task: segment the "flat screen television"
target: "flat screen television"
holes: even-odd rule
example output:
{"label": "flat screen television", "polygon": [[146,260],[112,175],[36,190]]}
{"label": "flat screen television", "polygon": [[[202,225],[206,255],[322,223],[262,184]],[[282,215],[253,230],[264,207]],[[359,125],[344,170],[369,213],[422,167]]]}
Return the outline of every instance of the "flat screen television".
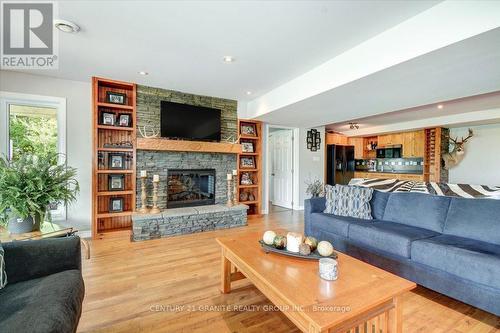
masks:
{"label": "flat screen television", "polygon": [[221,137],[221,110],[213,108],[190,105],[166,101],[161,101],[161,136],[169,138],[206,141],[220,141]]}

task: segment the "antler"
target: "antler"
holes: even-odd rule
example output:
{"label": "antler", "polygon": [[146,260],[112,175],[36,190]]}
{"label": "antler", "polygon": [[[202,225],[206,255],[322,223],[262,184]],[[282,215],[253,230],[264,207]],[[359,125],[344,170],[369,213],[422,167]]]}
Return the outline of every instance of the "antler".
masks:
{"label": "antler", "polygon": [[457,143],[457,141],[458,137],[454,139],[450,137],[452,136],[449,135],[449,133],[444,136],[455,144]]}
{"label": "antler", "polygon": [[461,142],[463,143],[465,142],[473,136],[473,131],[469,128],[468,130],[469,134],[464,140],[463,136]]}

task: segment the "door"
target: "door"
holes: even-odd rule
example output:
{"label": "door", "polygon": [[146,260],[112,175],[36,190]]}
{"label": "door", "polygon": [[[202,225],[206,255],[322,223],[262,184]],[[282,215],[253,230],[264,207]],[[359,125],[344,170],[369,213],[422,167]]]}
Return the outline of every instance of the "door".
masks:
{"label": "door", "polygon": [[270,134],[271,168],[271,180],[272,188],[270,191],[272,194],[272,204],[287,208],[292,208],[293,194],[293,130],[280,130]]}

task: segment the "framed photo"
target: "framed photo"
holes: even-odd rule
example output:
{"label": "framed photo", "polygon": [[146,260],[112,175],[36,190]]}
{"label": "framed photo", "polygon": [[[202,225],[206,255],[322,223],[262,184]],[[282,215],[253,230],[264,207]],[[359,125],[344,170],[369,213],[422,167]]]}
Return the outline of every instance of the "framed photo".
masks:
{"label": "framed photo", "polygon": [[124,176],[123,174],[117,174],[115,175],[109,175],[108,180],[108,191],[120,191],[125,189],[125,185]]}
{"label": "framed photo", "polygon": [[240,157],[240,168],[255,168],[255,160],[254,156],[249,156],[251,157]]}
{"label": "framed photo", "polygon": [[103,125],[107,125],[114,126],[115,124],[115,114],[113,113],[106,112],[102,112],[101,117],[101,124]]}
{"label": "framed photo", "polygon": [[255,124],[247,123],[242,123],[240,126],[240,130],[242,135],[253,136],[257,136],[257,133]]}
{"label": "framed photo", "polygon": [[118,125],[122,127],[131,127],[131,114],[125,113],[121,114],[119,114],[118,119]]}
{"label": "framed photo", "polygon": [[119,198],[110,198],[109,205],[109,212],[122,212],[124,209],[124,199],[121,197],[117,197]]}
{"label": "framed photo", "polygon": [[125,105],[126,103],[126,94],[122,93],[119,93],[110,91],[106,91],[106,102],[108,103]]}
{"label": "framed photo", "polygon": [[125,158],[124,154],[120,153],[110,153],[108,156],[108,168],[111,169],[125,169]]}
{"label": "framed photo", "polygon": [[254,153],[254,147],[252,142],[243,142],[241,143],[242,147],[242,152],[253,153]]}
{"label": "framed photo", "polygon": [[253,185],[253,181],[249,172],[242,172],[241,175],[240,185]]}

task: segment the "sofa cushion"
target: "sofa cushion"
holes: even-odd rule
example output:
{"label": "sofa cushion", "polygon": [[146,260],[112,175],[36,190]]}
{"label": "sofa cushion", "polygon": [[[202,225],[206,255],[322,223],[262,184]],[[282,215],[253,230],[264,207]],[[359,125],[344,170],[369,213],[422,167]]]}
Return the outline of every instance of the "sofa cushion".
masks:
{"label": "sofa cushion", "polygon": [[[351,217],[339,216],[331,214],[321,213],[311,213],[311,228],[314,230],[321,230],[336,234],[347,238],[348,234],[349,224],[367,223],[364,220],[356,218]],[[370,224],[375,220],[370,220]]]}
{"label": "sofa cushion", "polygon": [[470,239],[448,235],[441,235],[433,238],[419,240],[412,243],[411,252],[411,257],[413,261],[433,267],[472,281],[500,289],[500,245],[497,245]]}
{"label": "sofa cushion", "polygon": [[431,230],[437,232],[442,233],[450,202],[450,198],[448,197],[417,193],[392,193],[389,198],[384,213],[383,220]]}
{"label": "sofa cushion", "polygon": [[374,190],[372,195],[372,199],[370,200],[371,210],[372,217],[375,219],[379,219],[379,220],[383,219],[385,209],[389,198],[391,194],[390,192],[383,192],[378,190]]}
{"label": "sofa cushion", "polygon": [[500,200],[488,199],[452,198],[450,206],[445,224],[443,233],[456,236],[473,239],[495,244],[500,245]]}
{"label": "sofa cushion", "polygon": [[351,224],[348,231],[348,238],[360,246],[364,244],[379,250],[410,259],[411,243],[416,240],[436,236],[440,234],[429,230],[391,222],[382,221],[378,223]]}
{"label": "sofa cushion", "polygon": [[333,214],[334,204],[335,190],[335,186],[330,185],[326,184],[324,189],[325,193],[325,200],[326,198],[324,213],[331,214]]}
{"label": "sofa cushion", "polygon": [[339,216],[348,216],[367,220],[368,219],[372,219],[370,202],[373,192],[373,188],[367,188],[354,186],[342,185],[336,184],[333,198],[334,204],[332,213]]}
{"label": "sofa cushion", "polygon": [[0,332],[72,332],[76,331],[81,312],[81,306],[84,295],[84,285],[80,270],[69,270],[35,279],[9,284],[0,291]]}

